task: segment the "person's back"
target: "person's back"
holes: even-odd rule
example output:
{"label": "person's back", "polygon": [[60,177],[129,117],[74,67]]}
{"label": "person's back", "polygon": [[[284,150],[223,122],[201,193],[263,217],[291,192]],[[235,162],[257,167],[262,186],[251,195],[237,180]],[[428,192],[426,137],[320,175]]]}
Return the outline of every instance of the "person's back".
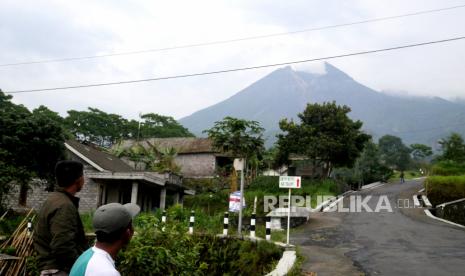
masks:
{"label": "person's back", "polygon": [[114,261],[119,251],[128,244],[131,239],[134,232],[132,224],[132,220],[140,211],[140,207],[135,204],[130,203],[123,205],[116,203],[110,203],[99,207],[96,211],[93,218],[93,225],[96,236],[96,242],[94,246],[83,253],[74,264],[70,272],[70,276],[120,276],[120,274],[116,269]]}
{"label": "person's back", "polygon": [[77,260],[73,266],[69,276],[85,276],[89,275],[110,276],[120,276],[120,273],[116,270],[113,258],[111,256],[109,253],[95,246],[93,246],[84,252]]}
{"label": "person's back", "polygon": [[74,261],[85,248],[85,236],[81,220],[80,220],[77,208],[67,194],[59,189],[59,191],[51,193],[41,209],[38,215],[34,236],[34,246],[38,254],[38,259],[39,265],[43,270],[52,269],[56,269],[65,271],[69,271]]}
{"label": "person's back", "polygon": [[38,256],[38,265],[42,275],[67,275],[76,259],[87,247],[83,226],[78,212],[79,198],[74,196],[82,187],[84,183],[83,176],[83,165],[74,161],[62,161],[57,164],[56,171],[57,182],[59,186],[55,192],[50,193],[47,199],[44,203],[38,214],[33,237],[34,247]]}

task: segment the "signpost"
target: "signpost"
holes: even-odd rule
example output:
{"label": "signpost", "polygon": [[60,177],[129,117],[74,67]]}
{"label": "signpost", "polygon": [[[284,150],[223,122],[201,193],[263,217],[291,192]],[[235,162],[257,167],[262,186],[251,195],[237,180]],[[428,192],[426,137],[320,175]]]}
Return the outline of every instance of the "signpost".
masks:
{"label": "signpost", "polygon": [[288,205],[288,213],[287,234],[287,245],[289,245],[290,222],[291,204],[291,189],[296,188],[301,188],[301,177],[299,176],[280,176],[279,179],[279,187],[282,188],[288,188],[289,190]]}
{"label": "signpost", "polygon": [[[244,175],[245,163],[245,159],[243,158],[239,158],[241,159],[235,158],[233,164],[236,171],[240,170],[241,172],[240,192],[240,201],[239,206],[243,206],[244,204]],[[238,230],[238,234],[241,235],[242,231],[242,208],[239,208]]]}

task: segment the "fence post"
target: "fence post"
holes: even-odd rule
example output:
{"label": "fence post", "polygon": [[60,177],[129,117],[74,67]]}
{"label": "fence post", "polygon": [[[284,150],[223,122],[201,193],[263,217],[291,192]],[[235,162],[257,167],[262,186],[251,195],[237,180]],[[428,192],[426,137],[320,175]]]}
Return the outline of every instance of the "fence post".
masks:
{"label": "fence post", "polygon": [[194,214],[195,216],[193,209],[191,212],[189,224],[189,234],[193,234],[194,223],[195,219]]}
{"label": "fence post", "polygon": [[266,240],[271,240],[271,218],[272,217],[268,216],[266,218]]}
{"label": "fence post", "polygon": [[256,215],[257,214],[253,213],[251,219],[251,227],[250,236],[251,238],[255,238],[256,222]]}
{"label": "fence post", "polygon": [[162,212],[162,216],[161,220],[163,227],[162,226],[162,231],[165,231],[166,219],[166,210],[163,210]]}
{"label": "fence post", "polygon": [[229,218],[229,212],[225,212],[224,215],[224,220],[223,235],[226,236],[228,235]]}
{"label": "fence post", "polygon": [[27,235],[30,236],[32,232],[32,219],[29,219],[28,223],[27,224]]}

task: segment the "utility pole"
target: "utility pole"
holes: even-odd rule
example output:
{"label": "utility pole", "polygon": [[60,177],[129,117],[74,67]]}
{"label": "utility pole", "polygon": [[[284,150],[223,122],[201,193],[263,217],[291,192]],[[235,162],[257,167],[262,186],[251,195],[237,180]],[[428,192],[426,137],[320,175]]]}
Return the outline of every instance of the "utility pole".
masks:
{"label": "utility pole", "polygon": [[141,119],[142,113],[140,111],[139,116],[138,125],[137,140],[138,142],[140,137]]}
{"label": "utility pole", "polygon": [[245,158],[242,158],[241,176],[240,193],[240,204],[239,211],[238,230],[238,235],[242,235],[242,212],[244,201],[244,172],[246,160]]}

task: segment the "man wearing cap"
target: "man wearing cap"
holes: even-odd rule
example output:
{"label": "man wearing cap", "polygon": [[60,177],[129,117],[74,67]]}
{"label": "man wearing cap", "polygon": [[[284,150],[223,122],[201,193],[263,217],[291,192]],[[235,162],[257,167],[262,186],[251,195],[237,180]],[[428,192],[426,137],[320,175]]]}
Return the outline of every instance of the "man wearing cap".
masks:
{"label": "man wearing cap", "polygon": [[50,193],[39,212],[33,238],[34,247],[38,254],[38,265],[42,276],[48,275],[59,276],[68,274],[73,264],[80,254],[88,248],[82,223],[78,211],[79,199],[74,195],[81,190],[84,184],[83,170],[83,166],[80,162],[67,160],[56,163],[55,174],[57,187],[55,192]]}
{"label": "man wearing cap", "polygon": [[120,276],[120,273],[116,270],[114,261],[119,251],[128,244],[134,233],[132,219],[141,211],[138,205],[130,203],[124,205],[117,203],[111,203],[99,207],[96,211],[93,218],[93,225],[97,240],[94,246],[83,253],[77,260],[71,269],[70,276],[90,276],[94,275],[105,276]]}

